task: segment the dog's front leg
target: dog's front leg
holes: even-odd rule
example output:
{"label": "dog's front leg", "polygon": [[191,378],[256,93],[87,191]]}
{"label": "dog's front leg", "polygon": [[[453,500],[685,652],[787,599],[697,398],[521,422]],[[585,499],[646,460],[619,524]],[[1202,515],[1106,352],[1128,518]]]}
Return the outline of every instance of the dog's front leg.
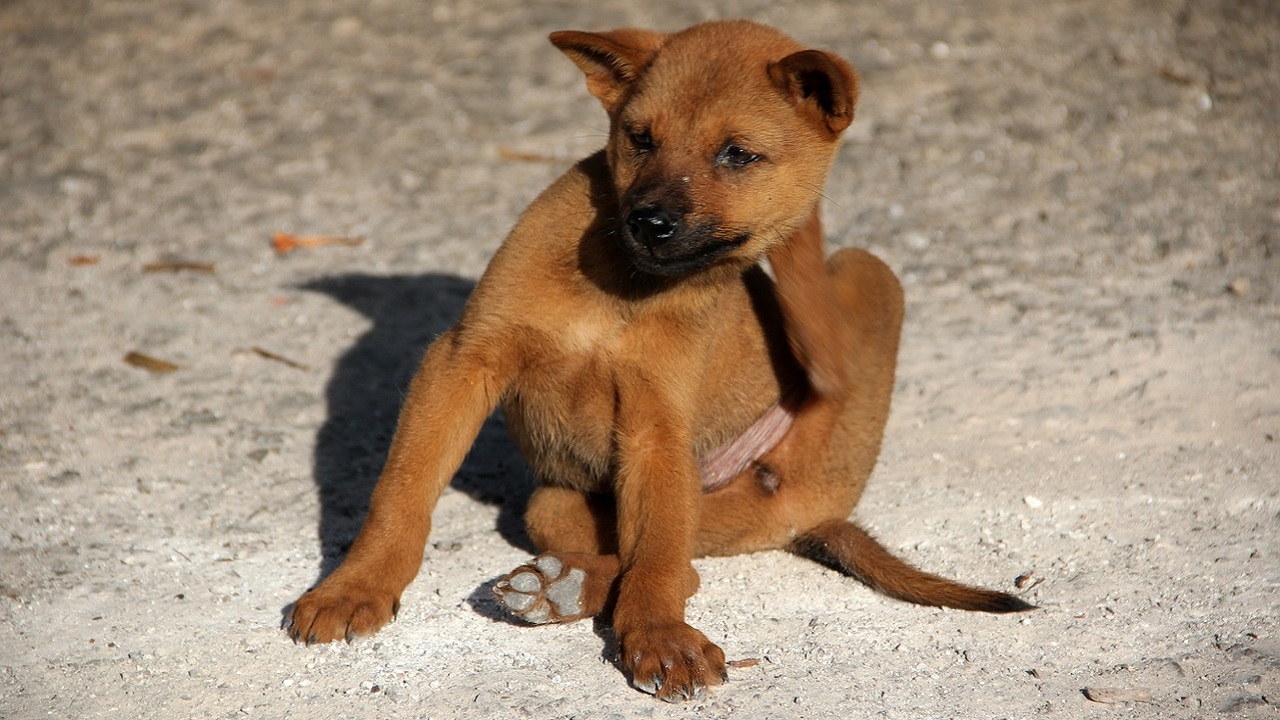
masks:
{"label": "dog's front leg", "polygon": [[684,388],[638,379],[620,387],[617,446],[616,487],[619,549],[622,571],[613,618],[622,664],[636,687],[666,700],[688,699],[699,695],[705,687],[723,682],[725,675],[724,653],[684,620],[685,602],[697,589],[698,579],[691,562],[700,498],[700,478],[691,447],[689,399],[677,396]]}
{"label": "dog's front leg", "polygon": [[440,495],[453,476],[505,386],[511,368],[493,350],[503,344],[493,342],[467,343],[456,328],[437,340],[428,351],[410,387],[383,473],[372,495],[368,516],[347,557],[335,572],[296,601],[288,620],[288,631],[295,641],[324,642],[372,634],[397,613],[400,594],[418,572],[430,528],[432,511]]}

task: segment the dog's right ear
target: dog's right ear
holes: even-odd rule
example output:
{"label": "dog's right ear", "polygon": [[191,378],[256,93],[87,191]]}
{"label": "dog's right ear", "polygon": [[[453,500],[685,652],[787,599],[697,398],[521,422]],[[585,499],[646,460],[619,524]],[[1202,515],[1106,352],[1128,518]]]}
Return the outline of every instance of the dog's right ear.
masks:
{"label": "dog's right ear", "polygon": [[665,39],[666,35],[654,31],[628,28],[602,33],[592,33],[577,31],[561,31],[550,34],[550,42],[567,55],[586,75],[588,90],[601,101],[607,112],[613,112],[628,86],[638,77]]}

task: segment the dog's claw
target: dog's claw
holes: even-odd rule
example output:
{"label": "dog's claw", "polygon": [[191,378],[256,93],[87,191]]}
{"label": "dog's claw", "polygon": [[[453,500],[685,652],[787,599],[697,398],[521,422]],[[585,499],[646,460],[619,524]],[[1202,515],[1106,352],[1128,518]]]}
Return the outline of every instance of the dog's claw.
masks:
{"label": "dog's claw", "polygon": [[637,679],[633,679],[632,684],[635,689],[650,695],[656,695],[662,687],[662,681],[659,676],[655,675],[651,677],[649,683],[642,682]]}

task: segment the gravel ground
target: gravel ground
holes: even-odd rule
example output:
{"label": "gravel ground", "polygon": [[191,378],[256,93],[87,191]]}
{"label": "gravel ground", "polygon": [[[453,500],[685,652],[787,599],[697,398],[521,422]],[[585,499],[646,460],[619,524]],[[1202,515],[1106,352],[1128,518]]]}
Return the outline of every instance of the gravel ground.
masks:
{"label": "gravel ground", "polygon": [[[0,4],[0,673],[0,717],[545,718],[1077,718],[1276,718],[1280,695],[1280,270],[1280,6],[1271,0],[959,0],[950,3],[736,2],[528,3],[401,0],[3,0]],[[858,514],[888,545],[930,570],[1020,593],[1043,609],[1011,618],[906,606],[781,552],[697,562],[704,588],[689,604],[689,619],[741,663],[726,686],[690,705],[666,706],[630,689],[611,662],[608,630],[586,624],[528,629],[505,621],[487,595],[492,581],[529,555],[518,520],[528,476],[496,417],[439,506],[429,555],[396,624],[352,646],[295,647],[278,628],[286,606],[335,562],[357,528],[389,439],[405,382],[425,344],[449,324],[520,209],[574,160],[602,145],[606,122],[575,68],[544,40],[548,31],[632,25],[674,29],[705,18],[749,16],[850,58],[863,74],[863,101],[827,187],[829,243],[870,247],[901,275],[909,296],[902,362],[883,458]],[[275,232],[363,237],[363,244],[273,253]],[[152,372],[123,361],[133,351],[175,364],[172,372]]]}

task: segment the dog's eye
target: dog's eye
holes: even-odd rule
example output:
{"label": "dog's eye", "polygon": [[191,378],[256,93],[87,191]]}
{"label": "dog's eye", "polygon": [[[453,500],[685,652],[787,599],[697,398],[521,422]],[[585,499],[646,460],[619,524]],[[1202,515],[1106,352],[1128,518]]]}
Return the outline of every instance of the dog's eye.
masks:
{"label": "dog's eye", "polygon": [[645,129],[636,129],[627,132],[627,137],[634,151],[639,152],[647,152],[653,150],[655,146],[654,142],[649,130]]}
{"label": "dog's eye", "polygon": [[736,169],[744,167],[760,160],[762,156],[751,152],[740,146],[735,144],[729,143],[720,150],[716,157],[717,164],[721,166]]}

